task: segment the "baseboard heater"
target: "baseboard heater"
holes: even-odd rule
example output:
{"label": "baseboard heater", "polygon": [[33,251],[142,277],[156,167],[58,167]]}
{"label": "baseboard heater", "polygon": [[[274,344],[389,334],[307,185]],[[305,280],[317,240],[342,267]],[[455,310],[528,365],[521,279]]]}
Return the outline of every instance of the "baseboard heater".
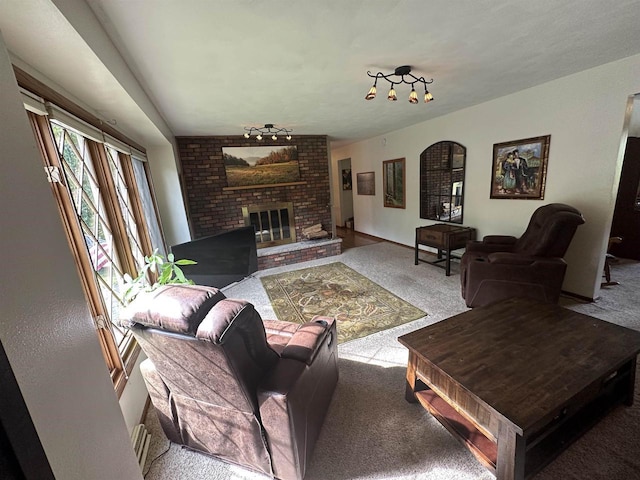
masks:
{"label": "baseboard heater", "polygon": [[144,469],[150,443],[151,435],[147,430],[144,424],[139,424],[134,427],[132,431],[131,438],[135,454],[136,454],[141,469]]}

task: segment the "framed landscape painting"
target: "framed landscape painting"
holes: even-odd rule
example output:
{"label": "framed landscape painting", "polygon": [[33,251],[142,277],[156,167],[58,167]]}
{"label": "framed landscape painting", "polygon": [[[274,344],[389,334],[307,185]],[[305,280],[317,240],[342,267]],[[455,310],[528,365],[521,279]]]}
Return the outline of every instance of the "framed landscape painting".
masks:
{"label": "framed landscape painting", "polygon": [[384,196],[384,207],[399,208],[405,209],[405,157],[399,159],[383,161],[383,174]]}
{"label": "framed landscape painting", "polygon": [[545,184],[550,142],[550,135],[494,144],[493,155],[490,198],[501,199],[533,199],[540,200],[544,199]]}
{"label": "framed landscape painting", "polygon": [[223,147],[223,158],[228,187],[246,187],[292,183],[300,181],[297,146],[258,146],[256,147]]}

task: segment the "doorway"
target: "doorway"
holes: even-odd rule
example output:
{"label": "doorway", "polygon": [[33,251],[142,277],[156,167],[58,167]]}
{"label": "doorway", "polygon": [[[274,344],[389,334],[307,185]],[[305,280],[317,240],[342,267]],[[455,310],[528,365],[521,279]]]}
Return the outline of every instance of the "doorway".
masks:
{"label": "doorway", "polygon": [[[628,133],[610,232],[608,247],[605,258],[605,270],[600,292],[602,298],[613,301],[616,305],[624,303],[623,299],[626,294],[637,291],[640,281],[640,210],[640,94],[636,94],[630,100],[630,112],[626,121]],[[621,294],[623,298],[615,298]]]}
{"label": "doorway", "polygon": [[617,257],[631,259],[640,261],[640,94],[636,94],[633,99],[628,128],[628,135],[611,227],[610,238],[619,239],[611,243],[610,253]]}
{"label": "doorway", "polygon": [[351,166],[351,158],[339,160],[337,163],[338,169],[338,174],[340,179],[339,184],[339,208],[337,213],[336,224],[338,226],[353,229],[354,214],[353,203],[353,186]]}

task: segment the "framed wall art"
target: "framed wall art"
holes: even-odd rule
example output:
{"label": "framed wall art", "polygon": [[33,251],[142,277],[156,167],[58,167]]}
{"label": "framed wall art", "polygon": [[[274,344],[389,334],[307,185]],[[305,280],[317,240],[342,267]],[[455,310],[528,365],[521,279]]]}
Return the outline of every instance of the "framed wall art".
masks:
{"label": "framed wall art", "polygon": [[501,199],[533,199],[540,200],[544,199],[545,184],[550,142],[550,135],[494,144],[493,155],[490,198]]}
{"label": "framed wall art", "polygon": [[375,172],[366,172],[362,173],[357,173],[357,195],[375,195]]}
{"label": "framed wall art", "polygon": [[384,207],[396,208],[400,208],[404,209],[406,200],[405,191],[405,157],[400,159],[388,160],[383,162],[383,177],[384,199]]}
{"label": "framed wall art", "polygon": [[342,172],[342,189],[345,190],[352,190],[352,176],[351,169],[343,169]]}
{"label": "framed wall art", "polygon": [[223,158],[228,187],[243,187],[292,183],[300,181],[300,176],[297,150],[297,146],[255,146],[251,147],[223,147]]}

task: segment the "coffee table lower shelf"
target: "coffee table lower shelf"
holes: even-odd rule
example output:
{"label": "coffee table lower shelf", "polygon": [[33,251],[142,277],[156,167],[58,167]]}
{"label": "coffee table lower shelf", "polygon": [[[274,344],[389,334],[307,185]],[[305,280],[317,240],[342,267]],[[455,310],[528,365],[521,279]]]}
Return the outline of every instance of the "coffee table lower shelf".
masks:
{"label": "coffee table lower shelf", "polygon": [[[635,378],[635,359],[610,375],[596,390],[582,395],[564,408],[561,414],[525,441],[525,478],[531,478],[615,407],[625,403],[629,404],[629,386]],[[431,389],[414,391],[415,399],[428,411],[455,437],[462,442],[485,467],[495,474],[498,457],[498,447],[497,442],[488,437],[472,422]]]}
{"label": "coffee table lower shelf", "polygon": [[495,474],[496,470],[497,454],[497,443],[493,441],[486,436],[470,421],[430,389],[415,392],[415,397],[422,406],[428,411],[455,437],[463,443],[482,464]]}

